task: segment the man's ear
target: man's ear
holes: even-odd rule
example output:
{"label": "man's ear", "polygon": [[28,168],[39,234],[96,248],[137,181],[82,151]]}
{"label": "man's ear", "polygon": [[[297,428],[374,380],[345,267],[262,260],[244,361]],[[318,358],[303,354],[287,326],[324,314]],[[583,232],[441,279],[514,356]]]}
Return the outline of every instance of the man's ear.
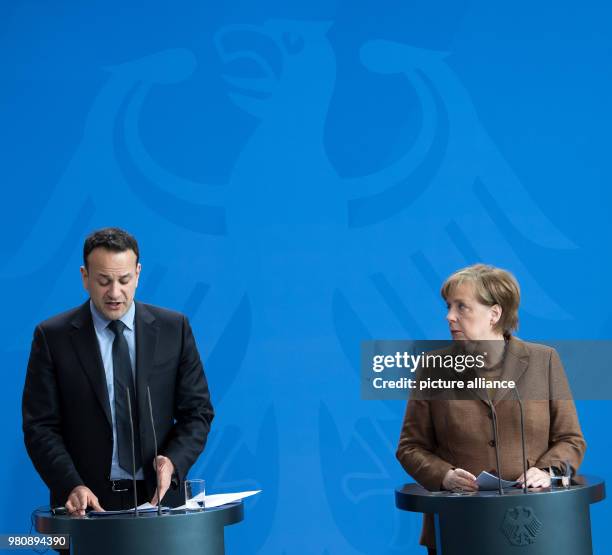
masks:
{"label": "man's ear", "polygon": [[85,266],[80,266],[80,271],[82,279],[83,286],[85,290],[89,291],[89,278],[87,270]]}
{"label": "man's ear", "polygon": [[141,263],[138,263],[136,266],[135,278],[136,280],[136,287],[138,286],[138,282],[141,270]]}

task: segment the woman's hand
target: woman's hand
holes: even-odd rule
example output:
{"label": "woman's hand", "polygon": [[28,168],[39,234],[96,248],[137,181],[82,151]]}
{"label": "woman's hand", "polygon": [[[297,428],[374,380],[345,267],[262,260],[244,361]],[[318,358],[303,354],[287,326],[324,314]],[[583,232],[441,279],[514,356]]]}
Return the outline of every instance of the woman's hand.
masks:
{"label": "woman's hand", "polygon": [[475,476],[464,469],[456,468],[448,471],[445,476],[442,483],[443,488],[450,491],[477,491],[478,487]]}
{"label": "woman's hand", "polygon": [[[549,473],[540,469],[535,467],[532,467],[527,470],[527,488],[543,488],[550,487],[551,481]],[[522,486],[524,482],[524,475],[522,474],[517,480],[520,484]]]}

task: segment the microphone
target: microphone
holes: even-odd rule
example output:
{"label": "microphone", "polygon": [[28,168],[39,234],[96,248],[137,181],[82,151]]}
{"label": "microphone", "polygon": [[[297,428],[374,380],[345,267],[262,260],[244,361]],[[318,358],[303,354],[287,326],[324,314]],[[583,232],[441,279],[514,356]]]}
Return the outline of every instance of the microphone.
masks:
{"label": "microphone", "polygon": [[132,464],[133,476],[132,475],[133,483],[134,506],[135,512],[135,517],[138,517],[137,489],[136,478],[135,450],[134,426],[131,406],[131,402],[129,389],[127,386],[126,389],[127,401],[129,418],[130,422],[131,438]]}
{"label": "microphone", "polygon": [[155,468],[156,477],[157,497],[158,495],[157,504],[157,512],[158,516],[161,516],[160,482],[159,483],[158,464],[158,450],[155,427],[154,422],[152,406],[151,400],[150,389],[147,385],[147,398],[148,402],[151,425],[153,433],[155,456],[154,460],[155,462],[154,466]]}
{"label": "microphone", "polygon": [[519,394],[518,388],[515,383],[513,390],[515,393],[517,400],[519,404],[520,414],[520,428],[521,432],[522,454],[522,460],[524,473],[523,474],[524,479],[523,486],[523,491],[526,495],[528,493],[526,476],[527,470],[526,450],[525,445],[524,415],[524,411],[523,404],[522,400]]}
{"label": "microphone", "polygon": [[498,495],[503,495],[504,494],[502,486],[501,469],[500,463],[499,448],[499,440],[497,422],[497,416],[496,411],[487,391],[487,400],[489,407],[491,411],[492,421],[492,426],[494,438],[495,446],[496,462],[498,478]]}

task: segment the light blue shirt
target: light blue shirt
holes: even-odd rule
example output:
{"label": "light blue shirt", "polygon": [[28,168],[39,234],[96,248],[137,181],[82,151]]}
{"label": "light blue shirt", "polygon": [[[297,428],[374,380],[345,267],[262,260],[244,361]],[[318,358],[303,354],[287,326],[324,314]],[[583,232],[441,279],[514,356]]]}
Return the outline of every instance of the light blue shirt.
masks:
{"label": "light blue shirt", "polygon": [[[103,363],[111,411],[113,434],[113,444],[112,459],[109,478],[112,480],[131,479],[131,474],[119,467],[117,444],[117,433],[115,411],[112,348],[115,336],[113,332],[107,327],[110,322],[96,308],[90,299],[90,309]],[[126,325],[123,334],[127,342],[132,369],[132,374],[135,379],[135,331],[134,327],[135,311],[135,305],[133,301],[131,306],[120,320]],[[136,471],[136,479],[144,479],[142,468]]]}

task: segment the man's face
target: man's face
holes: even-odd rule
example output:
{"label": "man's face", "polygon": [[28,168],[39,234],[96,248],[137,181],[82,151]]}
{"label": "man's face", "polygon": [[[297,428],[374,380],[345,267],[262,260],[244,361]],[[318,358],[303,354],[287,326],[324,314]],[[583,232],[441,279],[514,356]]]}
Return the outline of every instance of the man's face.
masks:
{"label": "man's face", "polygon": [[87,258],[88,268],[80,267],[84,287],[88,291],[92,301],[100,313],[110,320],[120,319],[128,310],[132,304],[139,277],[141,266],[136,260],[136,254],[131,250],[120,252],[114,252],[101,247],[93,249]]}

